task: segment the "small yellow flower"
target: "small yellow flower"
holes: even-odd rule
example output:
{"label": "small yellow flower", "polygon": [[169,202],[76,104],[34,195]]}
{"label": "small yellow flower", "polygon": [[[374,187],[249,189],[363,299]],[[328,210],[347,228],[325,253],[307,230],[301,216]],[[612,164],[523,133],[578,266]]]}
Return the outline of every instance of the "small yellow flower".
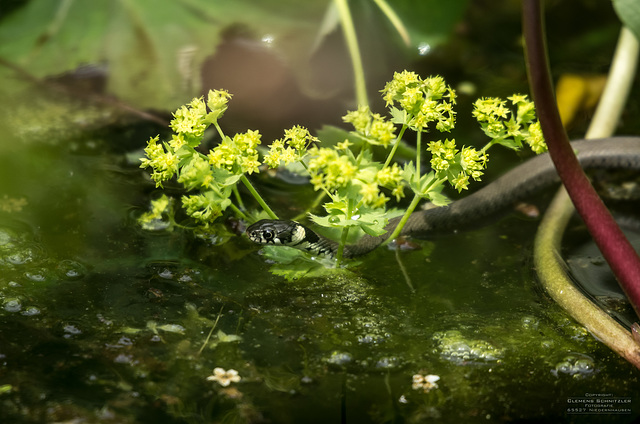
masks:
{"label": "small yellow flower", "polygon": [[348,150],[350,146],[354,145],[347,139],[346,139],[342,142],[340,142],[336,144],[335,149],[338,150]]}
{"label": "small yellow flower", "polygon": [[469,180],[469,176],[464,173],[465,172],[460,172],[457,177],[453,179],[451,183],[455,186],[453,187],[460,192],[464,190],[468,189]]}
{"label": "small yellow flower", "polygon": [[547,151],[547,147],[543,135],[539,121],[537,121],[529,126],[528,130],[529,134],[528,137],[525,137],[525,141],[529,144],[532,150],[537,154]]}
{"label": "small yellow flower", "polygon": [[370,110],[368,106],[359,106],[357,111],[350,111],[342,118],[344,122],[352,124],[355,130],[356,131],[362,134],[367,134],[369,125],[371,120],[371,114]]}
{"label": "small yellow flower", "polygon": [[224,90],[209,90],[207,98],[207,105],[211,111],[210,118],[215,119],[220,118],[222,114],[226,111],[228,102],[232,95],[228,91]]}
{"label": "small yellow flower", "polygon": [[515,105],[522,103],[528,102],[528,96],[526,95],[519,94],[515,94],[506,98],[509,100]]}
{"label": "small yellow flower", "polygon": [[233,382],[237,382],[241,381],[241,378],[236,370],[232,369],[225,371],[223,368],[217,367],[213,371],[212,375],[207,377],[207,381],[214,381],[218,382],[221,386],[225,387],[229,386]]}

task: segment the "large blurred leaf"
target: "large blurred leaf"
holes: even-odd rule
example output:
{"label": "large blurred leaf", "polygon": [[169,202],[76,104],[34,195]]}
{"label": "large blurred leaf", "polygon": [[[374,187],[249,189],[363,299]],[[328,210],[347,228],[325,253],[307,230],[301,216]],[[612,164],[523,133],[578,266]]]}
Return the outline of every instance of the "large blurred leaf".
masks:
{"label": "large blurred leaf", "polygon": [[640,1],[636,0],[613,0],[614,7],[619,17],[624,24],[626,26],[632,31],[639,40],[640,38]]}
{"label": "large blurred leaf", "polygon": [[[199,69],[204,59],[214,53],[224,30],[236,24],[246,26],[258,39],[269,34],[270,46],[284,55],[301,81],[309,84],[309,79],[304,77],[318,64],[308,62],[319,33],[320,24],[331,0],[109,0],[31,0],[22,8],[0,21],[0,58],[17,65],[36,77],[49,76],[72,70],[83,64],[106,64],[109,92],[136,106],[172,109],[199,93]],[[468,0],[455,0],[444,2],[437,0],[388,0],[412,35],[413,51],[417,53],[417,46],[433,45],[447,37],[464,10]],[[372,52],[367,63],[368,75],[374,75],[375,67],[386,79],[390,65],[399,66],[391,53],[398,50],[399,37],[393,35],[394,29],[371,0],[351,0],[350,5],[363,48]],[[343,51],[338,51],[336,63],[349,67],[350,61]],[[321,73],[335,72],[337,67],[326,63]]]}
{"label": "large blurred leaf", "polygon": [[0,26],[0,57],[24,68],[31,74],[38,77],[53,75],[74,69],[83,64],[107,64],[110,92],[138,106],[173,108],[197,92],[197,88],[187,82],[197,80],[198,69],[204,58],[214,52],[222,30],[233,24],[245,24],[259,34],[270,33],[274,38],[302,43],[312,39],[317,19],[326,6],[328,0],[306,0],[303,7],[294,7],[293,1],[223,0],[176,0],[159,2],[152,0],[97,0],[85,1],[63,0],[31,0],[26,6],[3,20]]}
{"label": "large blurred leaf", "polygon": [[459,22],[467,7],[468,0],[451,0],[447,1],[437,0],[389,0],[389,4],[392,6],[403,22],[408,27],[411,38],[411,43],[413,47],[417,49],[417,53],[424,54],[426,46],[434,46],[446,40],[453,30],[455,24]]}

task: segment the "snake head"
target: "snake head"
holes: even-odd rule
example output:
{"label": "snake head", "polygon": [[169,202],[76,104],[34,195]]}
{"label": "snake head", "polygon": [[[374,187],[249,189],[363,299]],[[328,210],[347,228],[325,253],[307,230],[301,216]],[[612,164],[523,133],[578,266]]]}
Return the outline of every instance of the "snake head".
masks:
{"label": "snake head", "polygon": [[279,245],[290,245],[299,243],[305,236],[305,232],[303,227],[293,221],[279,220],[271,220],[263,219],[253,224],[247,228],[246,233],[250,240],[257,244],[266,245],[270,244]]}

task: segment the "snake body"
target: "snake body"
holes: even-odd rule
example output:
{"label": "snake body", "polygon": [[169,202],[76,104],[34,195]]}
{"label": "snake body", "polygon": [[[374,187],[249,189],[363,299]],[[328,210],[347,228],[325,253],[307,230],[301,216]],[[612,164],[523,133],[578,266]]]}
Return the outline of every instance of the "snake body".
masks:
{"label": "snake body", "polygon": [[[475,225],[482,220],[550,185],[560,181],[549,155],[545,153],[532,158],[509,171],[488,185],[468,196],[444,206],[413,212],[402,229],[401,235],[422,238],[441,232],[466,229]],[[294,221],[278,220],[261,220],[248,227],[246,233],[253,242],[263,245],[269,244],[290,246],[307,251],[314,255],[335,256],[339,244],[320,235],[307,227]],[[640,137],[618,137],[596,140],[580,140],[572,143],[582,167],[586,169],[600,168],[605,169],[633,169],[640,170]],[[400,216],[390,220],[385,228],[386,233],[377,237],[365,235],[355,244],[345,246],[344,257],[351,258],[365,254],[375,249],[389,236],[400,220]]]}

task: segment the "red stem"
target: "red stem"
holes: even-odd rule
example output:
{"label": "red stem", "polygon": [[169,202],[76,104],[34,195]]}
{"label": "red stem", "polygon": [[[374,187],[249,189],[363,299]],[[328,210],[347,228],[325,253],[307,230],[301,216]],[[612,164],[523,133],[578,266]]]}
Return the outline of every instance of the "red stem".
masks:
{"label": "red stem", "polygon": [[539,0],[523,0],[523,29],[526,47],[526,56],[530,87],[544,136],[552,159],[559,175],[575,207],[634,308],[640,317],[640,259],[593,188],[579,164],[570,144],[560,118],[553,90],[547,58],[546,41],[542,8]]}

